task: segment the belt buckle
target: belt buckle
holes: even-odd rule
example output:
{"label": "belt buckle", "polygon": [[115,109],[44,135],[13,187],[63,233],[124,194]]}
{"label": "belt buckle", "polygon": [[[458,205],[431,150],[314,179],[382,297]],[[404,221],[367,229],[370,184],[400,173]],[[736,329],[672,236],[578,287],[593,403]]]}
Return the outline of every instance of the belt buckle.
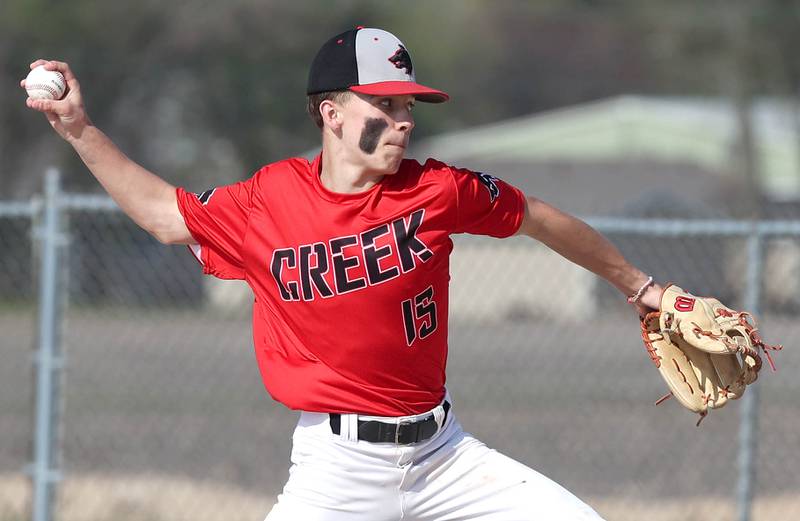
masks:
{"label": "belt buckle", "polygon": [[[394,439],[394,443],[398,445],[402,444],[405,445],[418,442],[420,434],[420,425],[430,420],[430,416],[425,418],[414,420],[400,420],[396,423],[396,427]],[[410,430],[408,435],[412,435],[412,441],[404,442],[400,442],[401,429],[405,430],[406,428]],[[413,426],[416,429],[411,429]]]}
{"label": "belt buckle", "polygon": [[[410,444],[406,442],[401,443],[399,439],[401,435],[401,429],[407,426],[409,427],[417,424],[425,420],[416,420],[407,419],[403,420],[397,420],[394,439],[395,446],[401,444],[405,445]],[[410,443],[414,443],[417,441],[412,441]]]}
{"label": "belt buckle", "polygon": [[398,420],[395,427],[394,443],[395,445],[399,445],[399,441],[401,426],[405,423],[410,423],[409,419],[404,421],[402,420]]}

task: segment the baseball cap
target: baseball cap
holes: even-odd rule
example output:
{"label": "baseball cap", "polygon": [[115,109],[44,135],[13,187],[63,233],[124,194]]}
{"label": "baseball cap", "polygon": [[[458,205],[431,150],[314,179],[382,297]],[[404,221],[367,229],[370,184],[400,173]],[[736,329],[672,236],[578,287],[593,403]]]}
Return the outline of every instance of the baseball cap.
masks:
{"label": "baseball cap", "polygon": [[444,92],[416,83],[411,57],[402,42],[392,34],[381,29],[358,27],[333,37],[323,45],[312,62],[308,80],[307,95],[330,91],[348,90],[369,95],[413,95],[421,102],[440,103],[448,100],[449,96]]}

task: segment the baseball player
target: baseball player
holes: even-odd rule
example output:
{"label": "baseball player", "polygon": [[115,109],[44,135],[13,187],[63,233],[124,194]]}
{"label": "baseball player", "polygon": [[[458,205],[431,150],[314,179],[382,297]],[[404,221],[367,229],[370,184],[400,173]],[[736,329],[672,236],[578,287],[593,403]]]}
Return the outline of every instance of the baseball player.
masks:
{"label": "baseball player", "polygon": [[253,332],[256,356],[265,387],[274,399],[301,413],[293,437],[290,476],[267,521],[528,520],[597,520],[598,514],[559,485],[526,466],[488,448],[459,426],[455,403],[445,389],[450,238],[455,233],[483,234],[501,238],[524,233],[609,281],[642,311],[656,307],[661,288],[622,257],[616,247],[587,225],[489,174],[454,167],[430,158],[423,163],[403,158],[414,126],[413,107],[416,102],[440,103],[449,99],[446,93],[417,83],[409,51],[394,35],[380,29],[359,27],[333,37],[322,46],[311,65],[307,89],[309,113],[321,132],[322,152],[311,161],[295,157],[264,166],[249,179],[196,194],[171,185],[127,158],[90,120],[83,106],[79,83],[67,63],[39,60],[33,63],[64,74],[69,90],[61,101],[27,99],[30,108],[44,113],[55,130],[72,146],[105,189],[136,223],[163,243],[189,245],[205,273],[224,279],[244,279],[254,291]]}

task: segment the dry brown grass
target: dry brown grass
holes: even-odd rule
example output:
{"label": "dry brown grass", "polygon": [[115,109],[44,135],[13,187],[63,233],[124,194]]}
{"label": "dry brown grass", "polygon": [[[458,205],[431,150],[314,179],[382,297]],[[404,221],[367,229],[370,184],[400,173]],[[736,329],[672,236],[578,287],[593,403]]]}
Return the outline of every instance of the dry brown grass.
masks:
{"label": "dry brown grass", "polygon": [[[588,501],[607,521],[733,521],[738,519],[735,502],[729,498],[696,498],[678,498],[658,501],[648,500],[638,500],[627,498],[605,498]],[[757,498],[755,502],[752,521],[790,521],[800,518],[800,493],[792,495],[787,494]]]}
{"label": "dry brown grass", "polygon": [[[263,520],[275,498],[253,494],[215,482],[195,481],[152,474],[131,476],[95,475],[70,476],[61,484],[58,521],[167,521],[189,519],[196,521],[258,521]],[[728,498],[688,498],[657,501],[626,498],[587,498],[590,504],[609,521],[724,521],[737,519],[735,503]],[[22,475],[0,475],[0,520],[26,520],[26,510],[30,497],[28,482]],[[800,518],[800,493],[761,497],[756,500],[753,521],[787,521]]]}
{"label": "dry brown grass", "polygon": [[[95,475],[69,476],[60,484],[58,509],[58,521],[165,521],[189,519],[201,521],[263,520],[275,498],[256,495],[218,483],[189,480],[160,475],[148,474],[133,476]],[[23,476],[0,476],[0,519],[23,519],[31,497],[28,482]]]}

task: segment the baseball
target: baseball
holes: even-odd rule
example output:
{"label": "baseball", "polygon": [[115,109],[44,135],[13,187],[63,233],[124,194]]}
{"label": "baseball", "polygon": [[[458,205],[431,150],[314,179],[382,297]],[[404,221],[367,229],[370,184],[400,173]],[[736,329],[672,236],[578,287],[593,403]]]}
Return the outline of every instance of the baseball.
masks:
{"label": "baseball", "polygon": [[40,65],[31,70],[25,81],[25,87],[29,97],[35,99],[51,99],[58,100],[64,95],[66,88],[66,83],[65,79],[61,73],[57,71],[51,71],[46,69]]}

